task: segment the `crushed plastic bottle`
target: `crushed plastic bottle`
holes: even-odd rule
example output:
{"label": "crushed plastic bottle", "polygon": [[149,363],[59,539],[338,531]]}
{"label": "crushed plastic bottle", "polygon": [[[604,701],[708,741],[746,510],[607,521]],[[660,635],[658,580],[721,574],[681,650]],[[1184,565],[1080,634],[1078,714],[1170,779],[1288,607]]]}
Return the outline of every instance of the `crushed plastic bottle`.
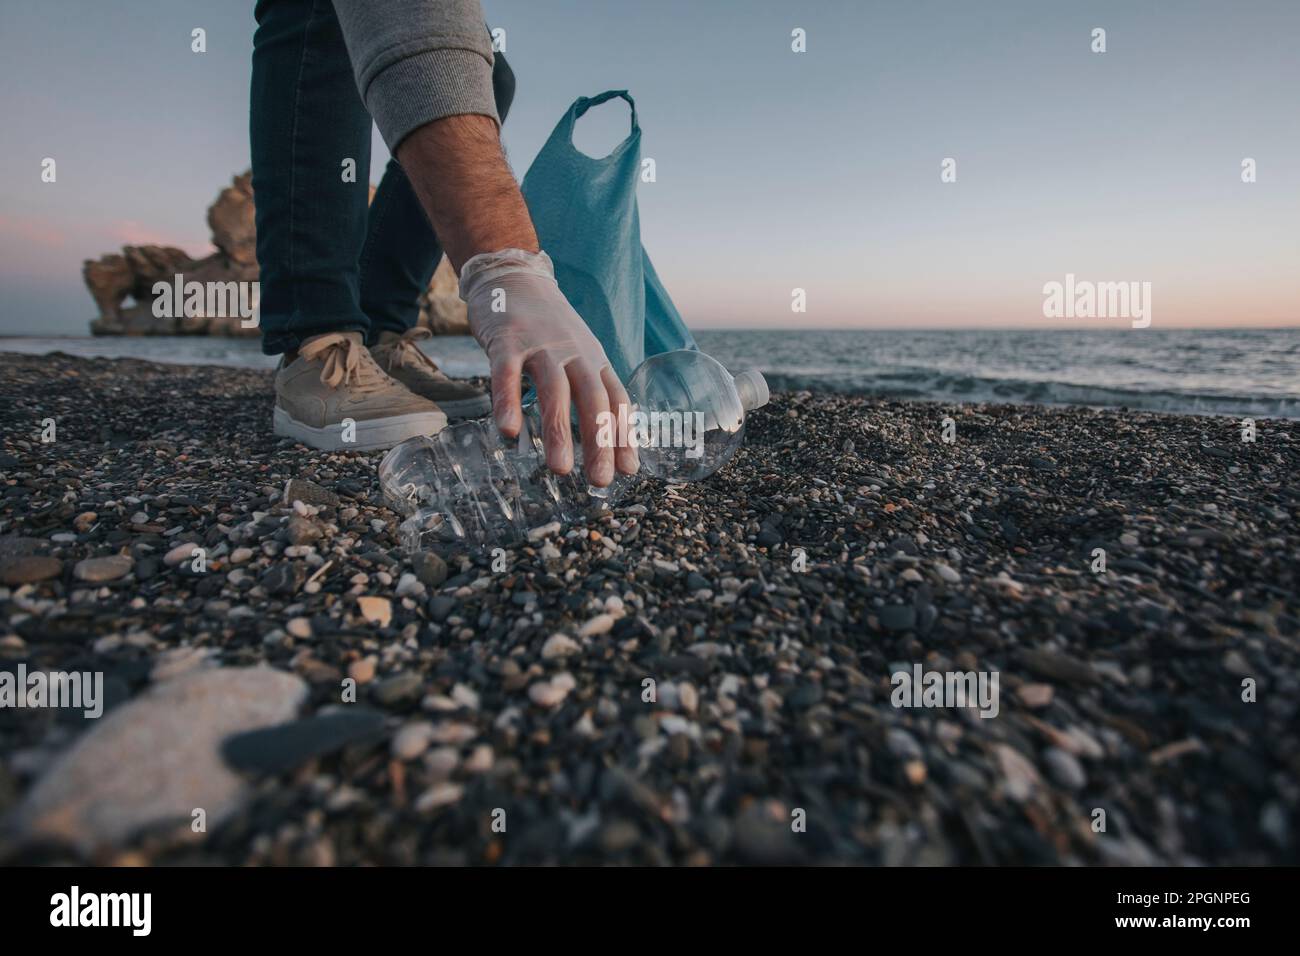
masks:
{"label": "crushed plastic bottle", "polygon": [[605,489],[588,485],[582,476],[582,451],[575,432],[575,465],[568,475],[558,476],[546,468],[539,408],[526,404],[519,437],[505,440],[490,420],[460,422],[430,437],[416,437],[398,445],[387,453],[379,465],[380,486],[389,504],[407,517],[399,529],[403,547],[410,552],[442,545],[493,547],[518,542],[534,529],[558,521],[565,524],[593,517],[615,505],[642,475],[674,483],[704,480],[728,462],[742,443],[746,413],[767,403],[769,396],[766,381],[754,370],[733,377],[720,363],[698,350],[678,350],[651,356],[636,369],[626,385],[632,407],[614,411],[624,419],[607,422],[610,435],[624,427],[638,447],[642,467],[637,476],[618,475]]}

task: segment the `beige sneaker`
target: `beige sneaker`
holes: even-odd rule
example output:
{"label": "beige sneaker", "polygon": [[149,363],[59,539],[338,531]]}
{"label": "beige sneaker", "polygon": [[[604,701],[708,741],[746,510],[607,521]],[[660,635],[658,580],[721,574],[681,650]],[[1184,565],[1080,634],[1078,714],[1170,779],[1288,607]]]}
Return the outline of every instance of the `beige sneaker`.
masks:
{"label": "beige sneaker", "polygon": [[273,414],[273,433],[289,437],[315,448],[328,451],[349,450],[364,451],[386,449],[411,437],[438,433],[447,424],[447,416],[433,403],[414,394],[381,370],[363,344],[360,333],[329,333],[307,339],[300,348],[298,358],[277,370],[275,378],[276,401]]}
{"label": "beige sneaker", "polygon": [[434,402],[451,419],[474,418],[491,412],[491,399],[486,393],[467,384],[450,379],[418,346],[418,341],[431,337],[432,333],[426,328],[412,328],[402,335],[392,332],[382,332],[378,341],[370,350],[374,359],[385,371],[415,394]]}

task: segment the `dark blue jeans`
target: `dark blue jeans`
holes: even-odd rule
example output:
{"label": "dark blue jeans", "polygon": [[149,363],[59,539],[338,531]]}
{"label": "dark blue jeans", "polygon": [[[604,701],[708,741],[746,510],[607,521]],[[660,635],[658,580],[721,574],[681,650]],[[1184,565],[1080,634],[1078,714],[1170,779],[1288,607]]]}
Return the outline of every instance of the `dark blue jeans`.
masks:
{"label": "dark blue jeans", "polygon": [[[263,352],[272,355],[297,348],[305,338],[327,332],[358,331],[371,343],[383,331],[404,332],[418,322],[418,301],[442,255],[442,248],[406,176],[395,159],[389,161],[374,198],[368,205],[372,121],[358,93],[340,26],[330,0],[258,0],[252,65],[250,129],[260,288],[260,322]],[[514,77],[502,54],[495,55],[493,82],[498,115],[504,121],[514,94]],[[355,161],[355,177],[344,180],[345,161]]]}

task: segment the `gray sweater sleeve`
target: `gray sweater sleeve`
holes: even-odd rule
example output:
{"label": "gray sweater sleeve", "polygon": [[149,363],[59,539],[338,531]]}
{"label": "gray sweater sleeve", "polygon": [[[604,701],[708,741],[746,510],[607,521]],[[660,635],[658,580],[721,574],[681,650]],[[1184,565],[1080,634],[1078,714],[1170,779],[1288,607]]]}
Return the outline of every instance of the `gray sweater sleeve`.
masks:
{"label": "gray sweater sleeve", "polygon": [[360,94],[390,150],[395,151],[399,143],[416,128],[438,119],[455,114],[483,114],[499,122],[493,95],[492,77],[493,51],[479,0],[332,0],[345,39]]}

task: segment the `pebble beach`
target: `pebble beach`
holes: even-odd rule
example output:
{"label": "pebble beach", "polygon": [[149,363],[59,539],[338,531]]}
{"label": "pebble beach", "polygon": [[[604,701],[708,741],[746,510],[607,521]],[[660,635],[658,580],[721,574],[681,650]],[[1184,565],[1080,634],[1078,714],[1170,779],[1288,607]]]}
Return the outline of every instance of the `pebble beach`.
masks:
{"label": "pebble beach", "polygon": [[[0,707],[0,862],[278,865],[785,864],[952,865],[1252,865],[1300,863],[1300,422],[1260,419],[1249,442],[1238,419],[1112,409],[915,402],[784,391],[749,419],[744,447],[724,470],[697,485],[640,484],[612,513],[580,526],[541,529],[494,567],[491,555],[403,552],[375,478],[380,454],[317,452],[270,434],[271,375],[262,370],[0,354],[0,670],[102,674],[102,717],[65,707]],[[896,704],[896,674],[997,674],[997,714],[969,706]]]}

